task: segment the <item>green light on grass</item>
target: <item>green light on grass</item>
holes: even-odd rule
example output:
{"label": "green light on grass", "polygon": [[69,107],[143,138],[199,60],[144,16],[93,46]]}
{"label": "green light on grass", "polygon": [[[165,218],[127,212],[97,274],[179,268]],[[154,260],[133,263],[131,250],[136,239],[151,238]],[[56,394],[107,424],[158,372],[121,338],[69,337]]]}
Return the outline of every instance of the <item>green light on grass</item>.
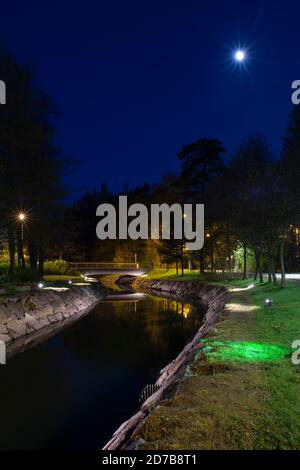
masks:
{"label": "green light on grass", "polygon": [[263,362],[279,360],[292,353],[292,349],[274,344],[266,344],[250,342],[217,341],[210,341],[209,339],[203,341],[206,346],[207,356],[209,361],[218,361],[241,362]]}

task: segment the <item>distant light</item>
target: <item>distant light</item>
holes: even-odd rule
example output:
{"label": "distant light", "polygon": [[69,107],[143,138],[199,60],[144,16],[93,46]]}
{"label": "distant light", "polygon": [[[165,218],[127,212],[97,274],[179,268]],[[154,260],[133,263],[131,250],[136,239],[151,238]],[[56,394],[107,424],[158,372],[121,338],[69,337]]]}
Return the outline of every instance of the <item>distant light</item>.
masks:
{"label": "distant light", "polygon": [[210,236],[209,232],[208,234],[207,232],[206,237],[209,238]]}
{"label": "distant light", "polygon": [[248,289],[251,289],[255,287],[255,285],[254,284],[250,284],[248,287]]}
{"label": "distant light", "polygon": [[265,302],[266,306],[271,307],[273,304],[273,300],[271,299],[266,299]]}
{"label": "distant light", "polygon": [[24,221],[26,217],[24,213],[20,213],[19,212],[18,217],[20,221]]}
{"label": "distant light", "polygon": [[68,283],[71,284],[72,284],[72,280],[69,280]]}
{"label": "distant light", "polygon": [[41,281],[39,284],[38,282],[38,286],[40,289],[44,287],[44,285]]}
{"label": "distant light", "polygon": [[245,52],[242,50],[237,50],[235,53],[235,58],[238,62],[242,62],[245,58]]}

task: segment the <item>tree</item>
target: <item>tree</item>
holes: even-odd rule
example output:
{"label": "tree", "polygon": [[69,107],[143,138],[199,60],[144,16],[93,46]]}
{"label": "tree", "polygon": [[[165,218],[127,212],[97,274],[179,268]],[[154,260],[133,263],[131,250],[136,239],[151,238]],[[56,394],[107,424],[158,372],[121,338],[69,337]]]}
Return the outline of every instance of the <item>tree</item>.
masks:
{"label": "tree", "polygon": [[21,64],[11,55],[6,51],[0,50],[0,76],[5,80],[8,92],[7,104],[0,107],[0,182],[2,221],[7,234],[10,257],[10,271],[13,276],[15,261],[15,252],[17,246],[18,258],[24,263],[23,248],[24,244],[16,220],[17,213],[21,211],[27,213],[28,230],[24,233],[30,256],[30,265],[33,271],[38,273],[41,278],[43,274],[43,264],[46,247],[50,240],[57,206],[65,194],[61,184],[61,175],[64,163],[59,154],[61,150],[54,144],[55,132],[51,121],[57,114],[49,96],[36,87],[33,76],[29,68]]}
{"label": "tree", "polygon": [[[216,179],[222,175],[225,169],[224,163],[221,157],[226,151],[221,142],[216,139],[200,138],[195,142],[184,146],[178,154],[178,157],[181,162],[181,172],[179,180],[180,187],[182,188],[182,197],[185,202],[200,203],[206,203],[209,189],[214,183]],[[204,273],[204,248],[199,252],[200,271]],[[209,212],[206,211],[205,218],[209,222]],[[211,246],[211,251],[215,247],[212,241]]]}

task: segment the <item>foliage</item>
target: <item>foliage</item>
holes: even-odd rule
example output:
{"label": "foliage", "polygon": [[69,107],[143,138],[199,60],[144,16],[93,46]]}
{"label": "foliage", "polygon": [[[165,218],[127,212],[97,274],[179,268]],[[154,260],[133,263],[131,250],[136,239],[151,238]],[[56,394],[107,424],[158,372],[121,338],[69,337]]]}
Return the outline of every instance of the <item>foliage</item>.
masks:
{"label": "foliage", "polygon": [[49,260],[44,262],[44,273],[47,274],[66,274],[67,270],[67,262],[63,260],[55,260],[51,261]]}

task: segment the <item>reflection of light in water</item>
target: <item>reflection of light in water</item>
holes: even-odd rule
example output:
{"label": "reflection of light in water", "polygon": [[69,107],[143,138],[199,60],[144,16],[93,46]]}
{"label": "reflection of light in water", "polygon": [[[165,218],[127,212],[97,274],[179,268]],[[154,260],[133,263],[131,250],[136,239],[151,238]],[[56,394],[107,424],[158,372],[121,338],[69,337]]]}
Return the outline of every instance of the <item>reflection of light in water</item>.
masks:
{"label": "reflection of light in water", "polygon": [[184,318],[187,318],[191,311],[191,306],[188,304],[184,304],[183,307],[183,313],[182,311]]}
{"label": "reflection of light in water", "polygon": [[184,304],[175,300],[166,299],[164,302],[163,306],[164,310],[171,310],[175,312],[179,315],[181,315],[186,319],[191,312],[192,311],[192,307],[191,305],[186,303]]}
{"label": "reflection of light in water", "polygon": [[116,294],[108,294],[103,300],[103,301],[108,302],[136,302],[145,298],[147,295],[143,293],[126,293],[124,294],[118,293]]}

